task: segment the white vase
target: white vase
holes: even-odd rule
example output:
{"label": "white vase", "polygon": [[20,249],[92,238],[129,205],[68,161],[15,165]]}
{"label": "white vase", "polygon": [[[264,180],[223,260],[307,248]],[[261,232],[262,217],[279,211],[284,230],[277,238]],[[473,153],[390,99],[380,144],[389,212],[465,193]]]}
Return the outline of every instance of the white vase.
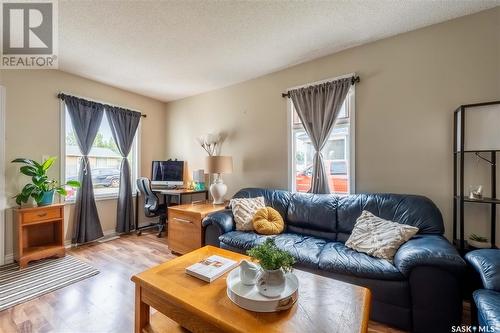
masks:
{"label": "white vase", "polygon": [[218,176],[216,180],[214,182],[210,187],[210,192],[214,200],[213,203],[216,204],[223,204],[224,202],[224,195],[225,195],[227,191],[227,187],[223,182],[220,176]]}
{"label": "white vase", "polygon": [[279,297],[284,290],[286,281],[285,275],[284,271],[280,268],[275,270],[266,270],[262,269],[257,279],[256,285],[259,293],[267,297],[274,298]]}

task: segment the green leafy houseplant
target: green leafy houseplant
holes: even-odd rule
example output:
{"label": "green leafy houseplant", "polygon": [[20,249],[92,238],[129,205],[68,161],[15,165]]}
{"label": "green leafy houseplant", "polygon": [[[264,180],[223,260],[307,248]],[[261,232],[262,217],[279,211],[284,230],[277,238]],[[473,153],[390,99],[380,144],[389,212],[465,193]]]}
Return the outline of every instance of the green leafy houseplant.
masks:
{"label": "green leafy houseplant", "polygon": [[254,259],[259,261],[260,264],[263,269],[268,271],[275,270],[282,268],[286,272],[291,271],[295,260],[289,252],[279,249],[276,245],[273,238],[267,238],[264,243],[253,248],[247,251],[247,254]]}
{"label": "green leafy houseplant", "polygon": [[44,196],[49,195],[51,196],[55,192],[63,196],[67,195],[67,190],[63,187],[66,185],[75,188],[81,187],[79,181],[68,181],[65,185],[60,186],[57,181],[48,177],[47,173],[57,158],[55,157],[50,157],[41,163],[30,159],[22,158],[18,158],[12,161],[12,163],[20,163],[24,164],[20,169],[21,174],[31,177],[32,182],[25,185],[20,193],[15,196],[16,203],[19,205],[28,201],[31,196],[39,206],[43,202]]}

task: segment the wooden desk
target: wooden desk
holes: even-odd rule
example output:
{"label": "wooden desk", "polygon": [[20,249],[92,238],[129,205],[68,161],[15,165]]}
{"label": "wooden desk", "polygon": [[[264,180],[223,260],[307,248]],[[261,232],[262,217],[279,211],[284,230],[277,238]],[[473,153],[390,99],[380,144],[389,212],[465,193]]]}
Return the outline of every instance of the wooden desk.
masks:
{"label": "wooden desk", "polygon": [[[152,191],[163,196],[163,202],[168,208],[172,203],[172,198],[176,198],[176,204],[183,204],[191,203],[197,201],[207,201],[209,197],[208,194],[208,190],[198,190],[176,189],[170,189],[158,187],[152,187]],[[139,197],[140,192],[138,191],[135,198],[135,229],[137,230],[139,226]],[[156,223],[153,223],[143,228],[147,228],[156,225]]]}
{"label": "wooden desk", "polygon": [[197,249],[204,245],[204,234],[201,222],[208,214],[225,209],[226,204],[216,205],[209,203],[197,203],[195,204],[189,204],[172,206],[168,208],[168,245],[170,250],[177,253],[184,254]]}
{"label": "wooden desk", "polygon": [[49,257],[61,257],[65,255],[64,238],[64,204],[55,204],[41,207],[18,208],[14,209],[15,218],[14,221],[14,255],[15,259],[19,264],[20,268],[26,267],[30,261],[37,260]]}
{"label": "wooden desk", "polygon": [[[234,304],[226,295],[226,274],[210,284],[184,273],[186,267],[207,257],[215,254],[239,261],[247,256],[210,246],[199,249],[133,276],[132,280],[135,284],[135,333],[155,332],[159,325],[151,320],[161,319],[160,315],[150,318],[150,306],[192,332],[261,332],[272,333],[285,332],[289,333],[300,332],[333,332],[352,333],[367,332],[367,328],[370,309],[371,294],[368,289],[299,270],[294,271],[300,282],[298,302],[290,309],[282,312],[270,313],[258,313],[245,310]],[[179,327],[172,327],[172,321],[164,321],[164,325],[169,325],[167,332],[183,332]]]}
{"label": "wooden desk", "polygon": [[[153,192],[164,196],[164,202],[168,207],[172,202],[172,198],[176,198],[177,200],[176,204],[185,204],[204,200],[208,200],[208,190],[199,190],[177,189],[169,189],[158,187],[152,187]],[[193,195],[196,196],[193,201]],[[187,200],[182,200],[187,198]]]}

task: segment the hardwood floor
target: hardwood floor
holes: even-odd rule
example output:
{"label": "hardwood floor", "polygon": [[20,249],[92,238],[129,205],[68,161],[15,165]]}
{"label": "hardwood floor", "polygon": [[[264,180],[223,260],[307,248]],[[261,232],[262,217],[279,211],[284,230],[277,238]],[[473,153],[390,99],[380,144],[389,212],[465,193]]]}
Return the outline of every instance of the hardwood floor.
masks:
{"label": "hardwood floor", "polygon": [[[153,234],[143,234],[142,236],[128,235],[112,241],[82,246],[68,251],[68,253],[89,263],[100,270],[100,274],[6,310],[0,313],[0,333],[21,332],[25,333],[38,332],[84,333],[89,332],[103,333],[108,332],[126,333],[133,332],[134,308],[134,286],[130,280],[131,276],[148,268],[176,257],[170,251],[166,243],[166,238],[158,238]],[[403,332],[379,323],[370,322],[368,333],[396,333]]]}

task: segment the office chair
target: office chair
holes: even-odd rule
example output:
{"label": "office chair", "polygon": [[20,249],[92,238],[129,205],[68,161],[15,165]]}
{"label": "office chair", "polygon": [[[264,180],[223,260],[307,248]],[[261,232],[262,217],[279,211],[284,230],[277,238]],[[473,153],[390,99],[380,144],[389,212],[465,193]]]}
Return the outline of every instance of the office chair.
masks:
{"label": "office chair", "polygon": [[137,179],[137,185],[138,189],[144,197],[144,212],[146,217],[159,217],[159,223],[152,224],[145,226],[136,228],[137,235],[141,235],[143,229],[147,229],[154,228],[158,228],[158,233],[157,237],[161,237],[162,232],[165,230],[167,221],[167,208],[165,204],[160,204],[159,198],[156,195],[152,190],[151,185],[151,181],[147,178],[141,177]]}

